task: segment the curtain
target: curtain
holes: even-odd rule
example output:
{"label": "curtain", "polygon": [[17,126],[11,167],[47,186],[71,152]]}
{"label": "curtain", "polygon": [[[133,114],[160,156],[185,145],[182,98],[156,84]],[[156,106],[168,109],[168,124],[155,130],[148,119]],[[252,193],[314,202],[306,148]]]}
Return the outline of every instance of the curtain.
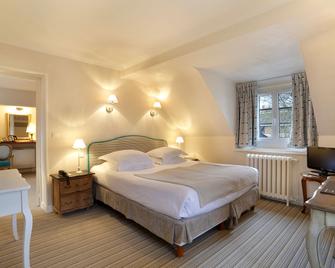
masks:
{"label": "curtain", "polygon": [[302,148],[308,146],[317,146],[318,142],[318,135],[317,128],[312,102],[310,98],[309,91],[309,87],[305,71],[301,73],[297,73],[292,75],[292,83],[293,87],[292,91],[293,95],[293,110],[291,142],[291,146],[296,147]]}
{"label": "curtain", "polygon": [[257,111],[257,99],[256,94],[257,82],[253,81],[253,82],[236,83],[236,113],[235,136],[235,143],[236,147],[256,146],[256,134],[257,128],[256,124],[257,118],[256,119]]}

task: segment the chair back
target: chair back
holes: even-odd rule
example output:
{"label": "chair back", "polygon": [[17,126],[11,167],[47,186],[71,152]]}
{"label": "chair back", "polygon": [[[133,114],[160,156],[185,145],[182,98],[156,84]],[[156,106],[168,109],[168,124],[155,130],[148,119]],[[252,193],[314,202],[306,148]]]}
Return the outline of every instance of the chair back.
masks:
{"label": "chair back", "polygon": [[9,160],[7,159],[11,158],[12,154],[12,147],[10,145],[6,144],[0,144],[0,160]]}

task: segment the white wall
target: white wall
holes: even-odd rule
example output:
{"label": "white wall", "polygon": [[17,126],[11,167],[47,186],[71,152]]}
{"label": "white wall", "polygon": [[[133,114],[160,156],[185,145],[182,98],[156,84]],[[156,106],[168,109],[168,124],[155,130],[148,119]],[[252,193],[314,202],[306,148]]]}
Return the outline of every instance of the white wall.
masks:
{"label": "white wall", "polygon": [[[166,138],[170,141],[174,140],[176,135],[175,130],[169,122],[163,106],[159,116],[152,118],[148,115],[152,99],[143,89],[142,85],[137,83],[119,79],[119,73],[113,70],[31,51],[7,45],[0,44],[0,61],[2,66],[46,74],[48,79],[47,105],[49,110],[47,115],[48,123],[48,142],[47,146],[48,154],[48,174],[53,173],[60,169],[71,170],[76,169],[76,153],[72,148],[72,144],[75,138],[81,137],[87,143],[97,140],[114,137],[120,135],[133,133]],[[108,96],[112,92],[119,97],[119,103],[113,113],[108,114],[103,110]],[[49,204],[51,195],[49,190]]]}

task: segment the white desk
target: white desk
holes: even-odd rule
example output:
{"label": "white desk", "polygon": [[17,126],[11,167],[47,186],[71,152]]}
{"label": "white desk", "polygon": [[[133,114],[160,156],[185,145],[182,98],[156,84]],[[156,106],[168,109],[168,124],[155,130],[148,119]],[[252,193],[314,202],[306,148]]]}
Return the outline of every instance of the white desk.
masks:
{"label": "white desk", "polygon": [[28,190],[30,189],[30,185],[22,178],[20,173],[15,169],[9,170],[0,170],[0,217],[3,216],[12,215],[12,227],[14,239],[17,240],[19,239],[18,235],[17,228],[16,214],[22,212],[25,220],[24,229],[23,258],[23,263],[25,268],[30,268],[30,242],[32,227],[32,215],[29,207]]}
{"label": "white desk", "polygon": [[[324,268],[325,265],[320,258],[319,245],[319,237],[321,232],[330,227],[335,227],[335,196],[320,193],[320,187],[314,194],[312,198],[305,203],[307,207],[311,208],[311,217],[308,231],[306,235],[306,239],[307,251],[310,264],[312,268]],[[335,180],[335,177],[328,177],[327,181]]]}

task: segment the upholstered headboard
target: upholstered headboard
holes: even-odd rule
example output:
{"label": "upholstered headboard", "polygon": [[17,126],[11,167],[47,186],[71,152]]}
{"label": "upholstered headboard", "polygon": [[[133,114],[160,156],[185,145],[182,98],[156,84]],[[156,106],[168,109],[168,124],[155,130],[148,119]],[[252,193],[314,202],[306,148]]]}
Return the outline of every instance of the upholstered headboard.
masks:
{"label": "upholstered headboard", "polygon": [[101,156],[115,151],[129,149],[138,150],[143,152],[147,152],[153,149],[169,145],[165,139],[158,139],[145,136],[137,135],[125,135],[127,136],[122,136],[110,139],[109,140],[97,141],[90,143],[87,148],[87,167],[89,171],[94,165],[100,164],[104,161],[97,159]]}

